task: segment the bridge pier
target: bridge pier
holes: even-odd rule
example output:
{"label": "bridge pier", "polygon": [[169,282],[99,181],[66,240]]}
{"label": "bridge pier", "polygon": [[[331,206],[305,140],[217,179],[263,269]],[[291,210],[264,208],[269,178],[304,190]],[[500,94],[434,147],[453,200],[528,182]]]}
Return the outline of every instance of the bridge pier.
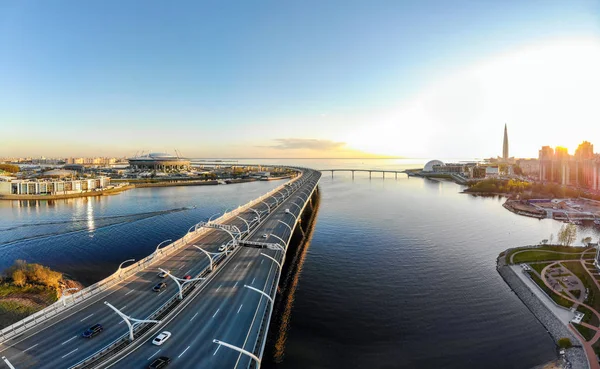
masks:
{"label": "bridge pier", "polygon": [[332,180],[334,176],[334,171],[332,169],[331,174]]}
{"label": "bridge pier", "polygon": [[352,178],[354,181],[354,177],[355,171],[352,171]]}
{"label": "bridge pier", "polygon": [[383,179],[385,179],[385,173],[387,172],[383,171],[382,174],[383,172]]}
{"label": "bridge pier", "polygon": [[397,181],[397,174],[399,173],[395,172],[395,178]]}
{"label": "bridge pier", "polygon": [[372,177],[372,173],[373,172],[369,171],[369,179],[373,178]]}

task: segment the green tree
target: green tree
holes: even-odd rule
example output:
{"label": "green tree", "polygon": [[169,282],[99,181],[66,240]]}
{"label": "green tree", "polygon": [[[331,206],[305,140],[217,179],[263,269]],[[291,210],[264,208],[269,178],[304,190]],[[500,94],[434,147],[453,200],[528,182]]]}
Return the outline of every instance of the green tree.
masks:
{"label": "green tree", "polygon": [[568,246],[572,245],[575,240],[577,236],[577,229],[575,225],[573,224],[564,224],[559,231],[558,236],[558,241],[561,245],[566,246]]}
{"label": "green tree", "polygon": [[581,240],[582,244],[587,245],[592,242],[592,237],[586,237]]}

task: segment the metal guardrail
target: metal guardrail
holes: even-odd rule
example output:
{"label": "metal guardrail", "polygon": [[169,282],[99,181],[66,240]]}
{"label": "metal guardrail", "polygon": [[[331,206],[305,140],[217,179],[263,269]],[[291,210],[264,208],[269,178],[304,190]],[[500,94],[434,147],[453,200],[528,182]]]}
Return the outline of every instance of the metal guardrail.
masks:
{"label": "metal guardrail", "polygon": [[[253,354],[262,359],[266,343],[267,334],[272,316],[269,312],[272,313],[273,309],[268,309],[268,303],[265,307],[265,311],[259,327],[255,345],[252,351]],[[283,268],[283,263],[281,268],[280,268],[276,278],[273,278],[273,282],[270,289],[269,294],[275,302],[276,295]],[[302,209],[299,213],[298,218],[299,219],[313,195],[318,185],[318,179],[309,195],[303,203]],[[299,222],[296,221],[286,243],[286,251],[293,236],[295,229]],[[255,368],[255,362],[251,360],[249,363],[247,369]]]}
{"label": "metal guardrail", "polygon": [[[186,241],[199,236],[210,231],[210,229],[204,228],[199,228],[155,252],[135,263],[119,270],[106,278],[75,293],[65,297],[64,301],[58,301],[51,305],[1,330],[0,331],[0,344],[23,333],[55,316],[100,293],[107,290],[136,273],[147,268],[156,262],[163,259],[177,251],[189,243]],[[265,199],[282,190],[288,185],[298,180],[302,177],[302,172],[289,181],[277,187],[265,194],[212,221],[211,223],[223,223],[228,221],[246,211],[250,208],[260,203]]]}

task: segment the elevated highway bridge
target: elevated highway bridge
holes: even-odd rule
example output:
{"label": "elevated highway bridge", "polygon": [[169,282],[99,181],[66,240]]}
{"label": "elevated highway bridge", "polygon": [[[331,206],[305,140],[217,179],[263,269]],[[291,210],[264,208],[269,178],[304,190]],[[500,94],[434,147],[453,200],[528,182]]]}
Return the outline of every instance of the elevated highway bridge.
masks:
{"label": "elevated highway bridge", "polygon": [[[8,368],[111,368],[146,367],[159,356],[168,356],[175,368],[237,368],[260,367],[278,284],[288,245],[294,232],[302,230],[300,220],[306,208],[310,208],[321,174],[317,171],[296,167],[300,175],[269,193],[213,221],[195,223],[184,237],[165,246],[159,245],[152,255],[117,272],[91,289],[62,302],[33,318],[0,331],[0,353]],[[95,323],[103,324],[104,330],[92,339],[81,338],[81,332]],[[163,330],[171,331],[172,337],[161,346],[152,345],[150,341]],[[106,305],[110,304],[126,317],[142,320],[130,330],[127,320]],[[183,278],[188,275],[193,279],[180,290],[171,277]],[[152,292],[153,285],[165,281],[168,287],[160,292]],[[162,269],[172,274],[163,280],[157,275]]]}

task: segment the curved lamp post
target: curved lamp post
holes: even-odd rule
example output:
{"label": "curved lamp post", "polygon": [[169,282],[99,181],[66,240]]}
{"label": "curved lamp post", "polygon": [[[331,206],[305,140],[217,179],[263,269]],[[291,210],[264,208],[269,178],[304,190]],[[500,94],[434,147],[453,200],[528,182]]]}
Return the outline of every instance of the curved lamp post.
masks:
{"label": "curved lamp post", "polygon": [[129,317],[108,302],[104,301],[105,306],[106,305],[115,311],[127,324],[129,328],[129,333],[130,341],[134,341],[133,330],[134,326],[144,323],[161,323],[161,321],[151,320],[141,320]]}
{"label": "curved lamp post", "polygon": [[122,269],[123,264],[126,264],[124,263],[135,261],[135,259],[130,259],[123,261],[119,266],[117,271],[119,272],[119,279],[122,273],[121,269]]}
{"label": "curved lamp post", "polygon": [[174,276],[168,271],[163,270],[162,268],[158,268],[159,270],[163,272],[168,276],[175,281],[178,286],[179,290],[179,299],[181,300],[183,299],[182,292],[183,287],[187,284],[193,282],[201,280],[203,280],[206,278],[185,279],[179,278]]}
{"label": "curved lamp post", "polygon": [[213,217],[222,213],[219,212],[214,214],[210,217],[209,218],[208,223],[210,223]]}
{"label": "curved lamp post", "polygon": [[239,352],[248,356],[256,361],[257,365],[257,369],[261,368],[260,367],[261,361],[258,357],[251,353],[250,352],[238,347],[216,339],[213,339],[213,343],[224,346]]}
{"label": "curved lamp post", "polygon": [[281,241],[282,243],[283,241],[283,245],[281,245],[283,249],[284,253],[286,251],[287,247],[287,243],[283,239],[278,236],[274,234],[270,234],[270,236],[272,236]]}
{"label": "curved lamp post", "polygon": [[294,205],[299,208],[300,211],[302,211],[302,207],[296,203],[295,202],[291,202],[291,205]]}
{"label": "curved lamp post", "polygon": [[250,227],[249,223],[245,219],[238,215],[239,216],[235,216],[240,219],[246,224],[247,228],[246,233],[249,233]]}
{"label": "curved lamp post", "polygon": [[290,232],[292,232],[292,227],[290,226],[286,223],[280,220],[277,220],[278,222],[283,224],[287,227],[289,228]]}
{"label": "curved lamp post", "polygon": [[260,222],[260,217],[261,217],[259,212],[253,208],[251,208],[249,209],[256,213],[258,217],[258,221]]}
{"label": "curved lamp post", "polygon": [[163,241],[157,245],[156,249],[154,253],[157,253],[159,250],[162,244],[166,242],[170,242],[173,240],[169,239],[164,241]]}
{"label": "curved lamp post", "polygon": [[267,206],[269,214],[271,210],[271,207],[270,206],[266,201],[262,200],[264,201],[260,201]]}
{"label": "curved lamp post", "polygon": [[[264,253],[259,254],[270,259],[279,267],[280,271],[282,270],[282,263],[279,262],[274,258]],[[245,286],[246,287],[250,288],[251,287]],[[285,258],[285,255],[284,256]]]}
{"label": "curved lamp post", "polygon": [[[210,263],[210,272],[211,270],[212,272],[214,263],[213,258],[211,255],[211,254],[216,255],[223,254],[221,253],[211,253],[207,251],[196,245],[192,245],[201,251],[206,254],[209,259]],[[226,249],[225,254],[227,251]]]}
{"label": "curved lamp post", "polygon": [[70,288],[62,290],[61,295],[60,301],[61,299],[63,303],[63,306],[66,306],[66,301],[68,296],[72,296],[72,294],[66,295],[65,296],[65,292],[71,291],[75,291],[80,289],[78,288]]}

